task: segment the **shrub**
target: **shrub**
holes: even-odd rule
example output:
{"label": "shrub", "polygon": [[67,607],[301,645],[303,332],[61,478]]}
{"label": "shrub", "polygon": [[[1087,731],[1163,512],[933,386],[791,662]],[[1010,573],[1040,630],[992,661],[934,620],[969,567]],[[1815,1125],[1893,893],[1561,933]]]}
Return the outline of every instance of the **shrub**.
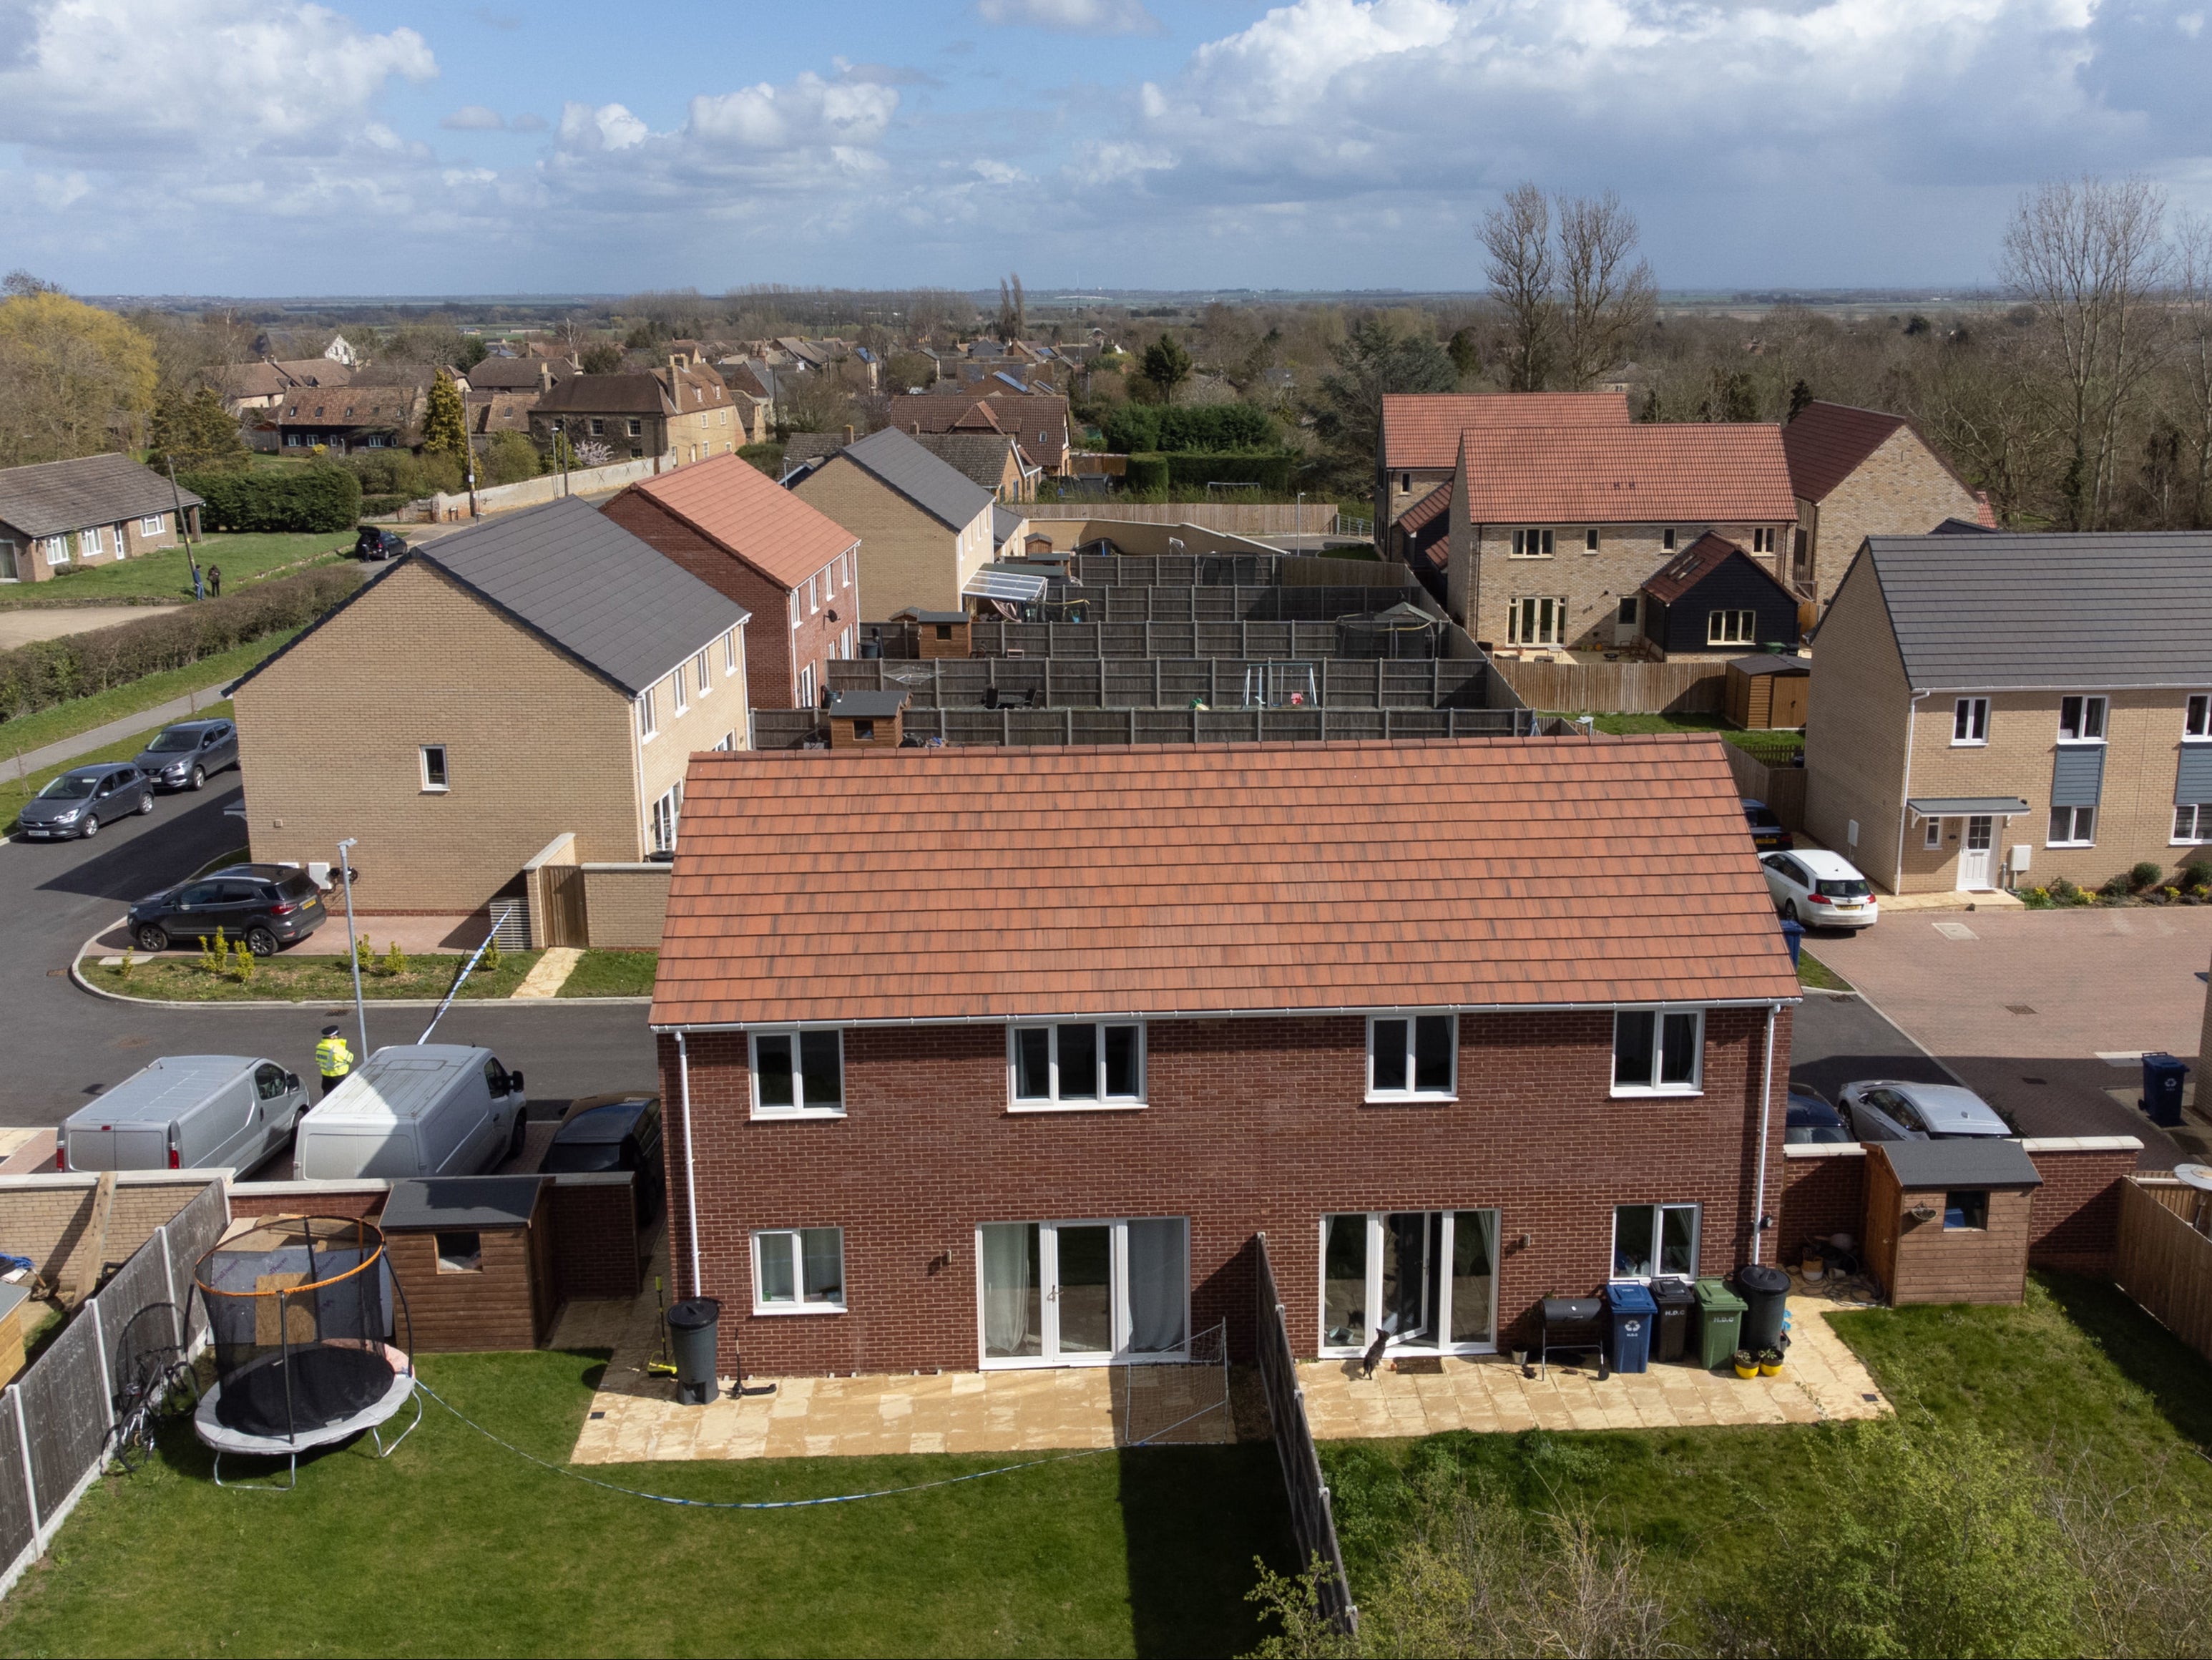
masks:
{"label": "shrub", "polygon": [[2054,903],[2051,892],[2044,887],[2027,887],[2016,890],[2016,897],[2020,898],[2025,908],[2033,909],[2053,909]]}
{"label": "shrub", "polygon": [[200,962],[204,970],[212,975],[222,972],[228,962],[228,948],[223,928],[220,923],[212,941],[203,938]]}
{"label": "shrub", "polygon": [[2099,897],[2110,901],[2129,897],[2134,890],[2130,877],[2122,873],[2106,879],[2097,891]]}
{"label": "shrub", "polygon": [[348,458],[343,465],[358,479],[364,494],[396,495],[409,500],[419,499],[434,492],[456,493],[465,486],[463,464],[453,455],[443,453],[417,455],[402,447],[360,452]]}
{"label": "shrub", "polygon": [[354,953],[357,968],[364,974],[373,970],[373,953],[370,941],[365,934],[356,939]]}
{"label": "shrub", "polygon": [[408,959],[395,938],[391,942],[383,964],[383,971],[386,976],[396,976],[405,974],[408,967]]}
{"label": "shrub", "polygon": [[1202,493],[1206,485],[1212,483],[1250,483],[1279,493],[1290,491],[1297,457],[1279,451],[1244,449],[1233,451],[1172,450],[1165,454],[1171,488]]}
{"label": "shrub", "polygon": [[495,972],[501,967],[501,957],[496,938],[495,934],[488,939],[479,966],[488,972]]}
{"label": "shrub", "polygon": [[253,978],[258,966],[257,960],[243,939],[235,942],[230,971],[231,977],[241,984],[250,984]]}
{"label": "shrub", "polygon": [[2156,885],[2164,873],[2162,867],[2154,861],[2142,860],[2131,866],[2127,878],[2130,889],[2137,891]]}
{"label": "shrub", "polygon": [[179,668],[275,632],[310,623],[349,596],[363,581],[359,568],[349,564],[319,568],[296,575],[253,585],[234,593],[121,624],[0,652],[0,719],[9,719],[127,684],[159,671]]}
{"label": "shrub", "polygon": [[362,491],[358,476],[343,466],[319,464],[305,467],[230,474],[196,473],[179,481],[205,501],[204,519],[211,530],[248,532],[343,531],[352,527],[357,520]]}
{"label": "shrub", "polygon": [[1273,422],[1264,410],[1246,402],[1188,406],[1126,403],[1107,411],[1100,424],[1108,449],[1126,453],[1164,451],[1241,451],[1271,447],[1277,439]]}
{"label": "shrub", "polygon": [[387,495],[363,496],[360,508],[360,514],[365,519],[380,517],[397,513],[405,508],[410,499],[404,495]]}
{"label": "shrub", "polygon": [[2200,894],[2212,885],[2212,861],[2208,861],[2203,854],[2192,854],[2176,874],[2177,885],[2187,894]]}
{"label": "shrub", "polygon": [[516,483],[538,476],[544,469],[544,459],[525,433],[507,431],[496,434],[486,447],[477,464],[479,487]]}
{"label": "shrub", "polygon": [[1128,459],[1124,482],[1127,489],[1133,493],[1152,491],[1164,492],[1169,487],[1170,473],[1168,459],[1164,455],[1133,453]]}

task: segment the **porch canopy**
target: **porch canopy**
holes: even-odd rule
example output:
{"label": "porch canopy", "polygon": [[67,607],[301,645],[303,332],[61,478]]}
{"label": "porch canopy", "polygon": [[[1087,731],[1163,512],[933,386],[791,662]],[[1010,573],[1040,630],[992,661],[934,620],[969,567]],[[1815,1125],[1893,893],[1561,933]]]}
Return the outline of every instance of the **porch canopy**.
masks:
{"label": "porch canopy", "polygon": [[1043,596],[1050,576],[1042,571],[1007,571],[1000,566],[987,565],[974,576],[963,589],[963,597],[996,601],[1035,602]]}
{"label": "porch canopy", "polygon": [[2029,810],[2026,800],[2016,797],[1926,797],[1908,799],[1907,809],[1918,818],[1966,817],[1971,816],[2024,816]]}

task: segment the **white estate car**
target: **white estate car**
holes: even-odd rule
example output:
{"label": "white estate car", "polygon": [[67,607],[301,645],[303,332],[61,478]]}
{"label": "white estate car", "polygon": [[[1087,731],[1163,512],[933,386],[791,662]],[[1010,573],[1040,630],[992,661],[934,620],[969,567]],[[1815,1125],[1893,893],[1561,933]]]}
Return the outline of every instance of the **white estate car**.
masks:
{"label": "white estate car", "polygon": [[1761,860],[1770,894],[1781,915],[1809,927],[1865,927],[1878,921],[1878,907],[1867,879],[1842,856],[1826,850],[1793,850],[1765,854]]}

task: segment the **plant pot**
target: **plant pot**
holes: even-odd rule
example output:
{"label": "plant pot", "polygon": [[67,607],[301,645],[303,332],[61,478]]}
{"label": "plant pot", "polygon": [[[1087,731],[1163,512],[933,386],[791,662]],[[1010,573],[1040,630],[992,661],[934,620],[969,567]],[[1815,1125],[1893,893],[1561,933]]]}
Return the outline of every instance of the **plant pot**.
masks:
{"label": "plant pot", "polygon": [[1736,1376],[1741,1379],[1750,1380],[1760,1376],[1760,1368],[1755,1364],[1736,1363],[1734,1367]]}
{"label": "plant pot", "polygon": [[1801,1266],[1802,1277],[1808,1282],[1818,1282],[1825,1278],[1826,1270],[1824,1260],[1817,1256],[1804,1258]]}
{"label": "plant pot", "polygon": [[1762,1363],[1757,1369],[1757,1375],[1770,1377],[1781,1377],[1784,1369],[1783,1363],[1778,1361],[1771,1364]]}

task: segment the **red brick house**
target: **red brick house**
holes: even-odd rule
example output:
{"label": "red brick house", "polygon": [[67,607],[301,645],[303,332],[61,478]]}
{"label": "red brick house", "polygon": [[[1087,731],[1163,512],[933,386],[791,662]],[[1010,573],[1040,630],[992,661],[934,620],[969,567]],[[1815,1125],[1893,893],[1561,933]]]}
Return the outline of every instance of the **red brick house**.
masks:
{"label": "red brick house", "polygon": [[753,708],[816,708],[827,687],[827,662],[854,655],[860,613],[858,538],[735,454],[726,454],[632,484],[605,505],[606,515],[749,611],[754,618],[746,642],[749,699]]}
{"label": "red brick house", "polygon": [[[1482,1353],[1522,1345],[1543,1295],[1590,1293],[1610,1278],[1723,1272],[1762,1253],[1761,1217],[1779,1207],[1791,1012],[1799,994],[1720,747],[1710,738],[694,755],[652,1014],[667,1104],[672,1261],[680,1292],[722,1300],[723,1365],[761,1374],[1075,1365],[1182,1353],[1193,1334],[1226,1321],[1232,1353],[1250,1354],[1251,1237],[1262,1230],[1300,1353],[1354,1355],[1384,1329],[1395,1353]],[[1402,826],[1418,818],[1428,858],[1404,858]]]}

